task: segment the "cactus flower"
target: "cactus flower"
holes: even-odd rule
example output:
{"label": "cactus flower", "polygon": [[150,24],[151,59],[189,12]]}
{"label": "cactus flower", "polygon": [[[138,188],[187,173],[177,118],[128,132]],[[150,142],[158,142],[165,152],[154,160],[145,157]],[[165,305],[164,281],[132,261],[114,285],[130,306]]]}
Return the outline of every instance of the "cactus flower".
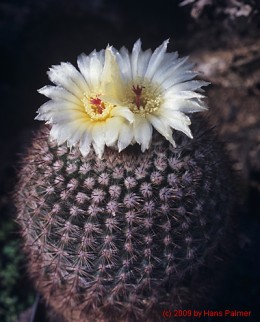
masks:
{"label": "cactus flower", "polygon": [[144,151],[150,147],[154,128],[174,146],[173,130],[181,131],[191,138],[193,137],[189,127],[191,123],[188,114],[205,110],[206,106],[202,100],[201,87],[209,84],[199,80],[192,80],[198,74],[192,70],[193,64],[187,62],[187,57],[178,59],[178,53],[166,53],[168,41],[166,41],[153,52],[149,49],[143,52],[141,48],[141,43],[139,39],[134,45],[131,53],[124,47],[118,50],[110,46],[99,52],[94,51],[88,56],[82,53],[77,62],[79,71],[69,63],[63,63],[50,69],[48,73],[50,80],[57,86],[44,86],[39,92],[52,99],[40,107],[36,119],[45,121],[53,126],[49,135],[60,145],[66,142],[69,147],[78,146],[83,156],[88,154],[92,144],[97,155],[102,158],[105,146],[112,146],[121,151],[131,144],[137,143],[141,145],[141,150]]}
{"label": "cactus flower", "polygon": [[[192,80],[198,73],[192,71],[193,64],[188,62],[188,57],[178,58],[178,53],[166,53],[168,39],[153,52],[149,49],[143,52],[141,48],[141,42],[139,39],[133,46],[132,54],[123,47],[117,54],[117,58],[120,68],[123,85],[119,87],[124,89],[122,105],[127,106],[134,114],[134,122],[127,124],[128,130],[133,136],[133,141],[139,143],[143,151],[149,148],[151,142],[153,129],[154,128],[163,136],[175,146],[172,134],[173,129],[184,133],[192,139],[192,135],[189,126],[191,123],[190,118],[184,114],[202,111],[207,108],[202,100],[203,95],[197,92],[201,87],[209,84],[208,82],[196,80]],[[126,146],[121,146],[122,150]]]}
{"label": "cactus flower", "polygon": [[69,147],[78,146],[83,156],[88,154],[92,144],[97,155],[101,157],[103,153],[105,145],[110,146],[115,144],[126,120],[129,123],[133,121],[133,114],[128,107],[119,105],[115,100],[115,94],[119,91],[118,86],[120,86],[120,76],[118,67],[111,47],[107,47],[105,51],[103,49],[99,52],[93,51],[88,57],[84,54],[78,57],[77,63],[79,68],[79,72],[74,66],[69,63],[62,63],[58,66],[54,66],[49,70],[48,75],[50,79],[56,86],[45,86],[38,91],[51,99],[51,100],[42,105],[38,110],[37,120],[43,120],[52,125],[50,136],[60,145],[66,142]]}

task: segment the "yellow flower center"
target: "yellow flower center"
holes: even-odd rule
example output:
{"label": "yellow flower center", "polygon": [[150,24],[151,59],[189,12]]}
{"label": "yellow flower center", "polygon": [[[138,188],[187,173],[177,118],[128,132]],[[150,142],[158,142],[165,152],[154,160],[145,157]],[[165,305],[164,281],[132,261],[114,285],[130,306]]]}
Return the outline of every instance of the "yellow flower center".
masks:
{"label": "yellow flower center", "polygon": [[159,87],[154,84],[151,84],[151,82],[144,80],[139,80],[138,82],[127,84],[127,89],[125,95],[126,99],[124,101],[133,113],[147,115],[145,114],[150,114],[156,111],[160,106],[162,102],[162,96]]}
{"label": "yellow flower center", "polygon": [[110,113],[114,105],[113,105],[109,103],[105,102],[100,98],[101,94],[93,95],[88,95],[84,93],[84,96],[82,100],[85,110],[91,121],[101,121],[105,120],[110,117]]}

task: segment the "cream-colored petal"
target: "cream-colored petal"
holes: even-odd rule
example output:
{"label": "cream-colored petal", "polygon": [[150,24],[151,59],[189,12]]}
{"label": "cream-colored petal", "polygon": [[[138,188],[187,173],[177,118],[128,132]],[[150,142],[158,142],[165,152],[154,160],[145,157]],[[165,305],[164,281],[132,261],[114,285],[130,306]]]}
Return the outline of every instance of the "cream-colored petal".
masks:
{"label": "cream-colored petal", "polygon": [[[112,82],[118,80],[119,69],[114,55],[111,47],[107,47],[105,51],[105,61],[102,73],[101,75],[102,83],[107,83]],[[113,78],[116,77],[116,79]]]}
{"label": "cream-colored petal", "polygon": [[178,99],[201,99],[205,97],[204,95],[193,91],[180,91],[172,90],[174,91],[168,90],[164,92],[164,97],[165,101],[168,100],[173,99],[171,100]]}
{"label": "cream-colored petal", "polygon": [[90,90],[92,90],[100,86],[101,78],[101,74],[103,69],[104,61],[104,49],[99,52],[94,51],[88,56],[84,54],[84,53],[79,56],[77,62],[80,71],[88,84]]}
{"label": "cream-colored petal", "polygon": [[132,125],[128,123],[123,123],[120,128],[118,140],[117,144],[119,152],[120,152],[123,150],[132,143],[133,139],[133,125]]}
{"label": "cream-colored petal", "polygon": [[171,99],[165,100],[163,104],[161,105],[161,109],[167,108],[165,109],[167,109],[179,111],[185,113],[191,113],[204,111],[208,109],[208,108],[204,102],[198,99],[189,99],[191,100],[177,98],[173,98]]}
{"label": "cream-colored petal", "polygon": [[54,101],[50,100],[42,105],[37,111],[38,115],[34,118],[37,120],[42,120],[47,121],[49,117],[54,116],[52,115],[56,114],[60,112],[69,111],[81,112],[84,111],[82,106],[77,105],[73,103],[65,101],[63,102],[64,101],[57,102],[59,101]]}
{"label": "cream-colored petal", "polygon": [[65,89],[73,94],[78,97],[81,98],[84,92],[88,90],[88,86],[84,78],[71,63],[61,63],[60,65],[52,66],[48,72],[48,75],[50,79],[53,83],[57,85],[65,88]]}
{"label": "cream-colored petal", "polygon": [[112,47],[107,47],[106,51],[105,52],[105,62],[102,74],[101,75],[102,82],[101,83],[101,91],[107,96],[116,97],[114,98],[122,97],[123,91],[123,86],[119,67],[116,61],[115,54]]}
{"label": "cream-colored petal", "polygon": [[178,59],[178,54],[179,53],[175,52],[170,54],[169,53],[165,53],[165,58],[167,57],[167,59],[165,59],[164,60],[160,67],[155,72],[152,78],[151,79],[156,82],[160,83],[166,78],[170,76],[168,75],[173,75],[173,74],[178,67],[180,59]]}
{"label": "cream-colored petal", "polygon": [[110,114],[112,115],[110,116],[120,116],[124,118],[131,123],[134,121],[134,116],[133,112],[131,112],[129,108],[124,106],[118,106],[114,108],[113,108]]}
{"label": "cream-colored petal", "polygon": [[162,118],[158,115],[149,114],[148,116],[147,114],[147,118],[156,130],[170,142],[174,147],[176,146],[175,142],[172,137],[172,130],[169,125],[167,121],[167,119]]}
{"label": "cream-colored petal", "polygon": [[59,86],[45,86],[37,91],[39,92],[39,93],[44,95],[49,98],[58,101],[65,101],[73,103],[73,104],[82,105],[82,101],[76,96],[69,92],[65,89]]}
{"label": "cream-colored petal", "polygon": [[115,145],[115,144],[118,139],[120,128],[122,124],[124,121],[124,119],[120,117],[114,117],[106,121],[105,128],[105,142],[107,146],[111,146]]}
{"label": "cream-colored petal", "polygon": [[128,81],[133,79],[132,72],[130,57],[129,52],[125,47],[122,47],[118,53],[116,53],[116,59],[119,65],[122,78],[124,79],[122,80]]}
{"label": "cream-colored petal", "polygon": [[82,120],[78,120],[78,125],[79,126],[75,127],[74,133],[71,133],[70,137],[68,139],[68,146],[72,147],[77,145],[80,141],[81,143],[81,139],[86,132],[86,129],[89,128],[90,128],[90,121]]}
{"label": "cream-colored petal", "polygon": [[74,120],[62,123],[54,123],[52,126],[51,132],[50,133],[51,137],[57,140],[58,144],[61,144],[65,142],[65,141],[69,141],[71,137],[73,137],[76,132],[81,130],[83,126],[84,127],[88,128],[89,121],[84,119],[76,119]]}
{"label": "cream-colored petal", "polygon": [[96,122],[96,124],[92,127],[92,131],[93,145],[95,151],[97,155],[101,158],[104,152],[105,142],[105,123],[103,122]]}
{"label": "cream-colored petal", "polygon": [[184,71],[186,72],[178,73],[178,75],[171,75],[162,81],[160,84],[162,88],[167,89],[177,84],[185,82],[194,78],[198,75],[198,73],[193,71]]}
{"label": "cream-colored petal", "polygon": [[82,154],[84,157],[87,156],[90,151],[90,147],[92,140],[92,136],[90,132],[91,132],[91,125],[89,128],[84,131],[81,137],[79,144],[79,149]]}
{"label": "cream-colored petal", "polygon": [[78,120],[79,121],[88,121],[89,119],[88,115],[85,112],[81,111],[76,111],[67,110],[67,111],[62,112],[64,111],[54,112],[56,113],[48,112],[50,113],[46,114],[45,115],[46,118],[47,116],[51,123],[60,123],[60,124]]}
{"label": "cream-colored petal", "polygon": [[139,56],[141,49],[141,43],[140,39],[138,40],[137,40],[133,47],[132,53],[131,56],[131,62],[132,76],[133,78],[137,77],[138,73],[138,62]]}
{"label": "cream-colored petal", "polygon": [[[50,136],[51,138],[56,140],[58,145],[60,145],[62,144],[70,137],[71,133],[71,128],[67,128],[67,124],[53,124],[50,132]],[[74,131],[74,127],[72,130]]]}
{"label": "cream-colored petal", "polygon": [[169,40],[165,40],[162,45],[157,48],[156,49],[153,53],[150,59],[145,76],[146,78],[151,79],[156,71],[160,66],[165,56],[165,54]]}
{"label": "cream-colored petal", "polygon": [[142,146],[141,147],[142,152],[149,148],[151,142],[152,134],[152,127],[151,125],[145,117],[141,115],[136,115],[133,125],[134,137],[137,143],[138,143]]}
{"label": "cream-colored petal", "polygon": [[141,43],[140,39],[134,44],[131,56],[131,62],[132,76],[133,80],[143,78],[145,75],[152,53],[153,52],[149,49],[144,52],[141,49]]}
{"label": "cream-colored petal", "polygon": [[195,91],[199,89],[204,86],[206,86],[210,84],[210,82],[203,81],[197,80],[191,80],[193,81],[189,81],[182,83],[177,84],[169,87],[169,91],[172,92],[177,93],[175,92],[191,91]]}
{"label": "cream-colored petal", "polygon": [[145,76],[148,66],[152,53],[151,49],[149,49],[144,52],[141,52],[139,56],[138,64],[138,68],[137,73],[135,77],[143,79]]}
{"label": "cream-colored petal", "polygon": [[164,118],[173,129],[180,131],[187,135],[188,137],[193,138],[192,134],[190,130],[189,126],[191,123],[190,118],[181,112],[177,111],[173,111],[169,109],[164,109],[162,113],[161,111],[161,117]]}

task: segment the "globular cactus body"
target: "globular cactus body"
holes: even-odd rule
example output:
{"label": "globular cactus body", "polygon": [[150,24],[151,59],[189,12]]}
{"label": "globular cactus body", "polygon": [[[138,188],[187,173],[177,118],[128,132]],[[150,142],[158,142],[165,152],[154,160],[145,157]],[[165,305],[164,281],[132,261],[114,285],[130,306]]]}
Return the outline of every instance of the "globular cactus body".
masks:
{"label": "globular cactus body", "polygon": [[20,181],[16,191],[15,201],[18,211],[18,221],[21,226],[25,249],[29,258],[29,271],[38,289],[50,306],[67,321],[160,321],[162,309],[191,308],[194,302],[187,297],[192,278],[214,254],[223,241],[228,226],[232,204],[232,197],[229,168],[221,147],[212,131],[207,129],[204,121],[197,119],[193,141],[182,134],[176,135],[177,149],[158,134],[154,135],[151,147],[142,154],[139,146],[129,147],[120,153],[107,148],[101,160],[92,152],[86,157],[82,156],[76,148],[70,150],[64,145],[59,146],[49,141],[49,127],[42,128],[33,140],[20,172]]}

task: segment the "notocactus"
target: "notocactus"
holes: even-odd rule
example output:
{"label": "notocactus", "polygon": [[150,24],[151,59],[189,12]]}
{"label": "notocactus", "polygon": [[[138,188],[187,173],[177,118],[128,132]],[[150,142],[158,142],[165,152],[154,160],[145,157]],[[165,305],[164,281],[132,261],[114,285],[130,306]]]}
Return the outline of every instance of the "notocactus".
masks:
{"label": "notocactus", "polygon": [[[29,259],[28,270],[37,288],[53,311],[65,321],[160,321],[163,309],[190,308],[196,304],[196,296],[190,294],[201,269],[215,257],[225,238],[229,224],[233,203],[232,183],[229,165],[222,146],[203,118],[189,115],[193,139],[178,132],[174,135],[175,143],[168,135],[167,126],[160,133],[154,132],[148,141],[139,142],[139,134],[136,130],[128,146],[122,147],[122,133],[118,132],[116,144],[109,144],[106,138],[103,145],[93,136],[93,144],[85,148],[74,133],[73,140],[58,141],[65,132],[53,138],[50,125],[43,126],[34,137],[31,145],[23,159],[14,200],[18,214],[17,219],[22,228],[24,247]],[[96,118],[104,117],[103,112],[109,104],[97,97],[90,96],[90,106]],[[142,96],[142,86],[134,85],[133,91],[135,108],[140,108],[148,102]],[[51,121],[56,122],[48,106],[40,112]],[[122,125],[129,133],[130,125],[126,124],[137,120],[122,120]],[[192,104],[200,105],[200,101],[192,98],[192,102],[187,101],[190,110]],[[83,94],[83,102],[85,107],[87,94]],[[106,121],[98,119],[97,126]],[[183,124],[184,132],[190,133]],[[203,279],[200,285],[203,290]]]}

